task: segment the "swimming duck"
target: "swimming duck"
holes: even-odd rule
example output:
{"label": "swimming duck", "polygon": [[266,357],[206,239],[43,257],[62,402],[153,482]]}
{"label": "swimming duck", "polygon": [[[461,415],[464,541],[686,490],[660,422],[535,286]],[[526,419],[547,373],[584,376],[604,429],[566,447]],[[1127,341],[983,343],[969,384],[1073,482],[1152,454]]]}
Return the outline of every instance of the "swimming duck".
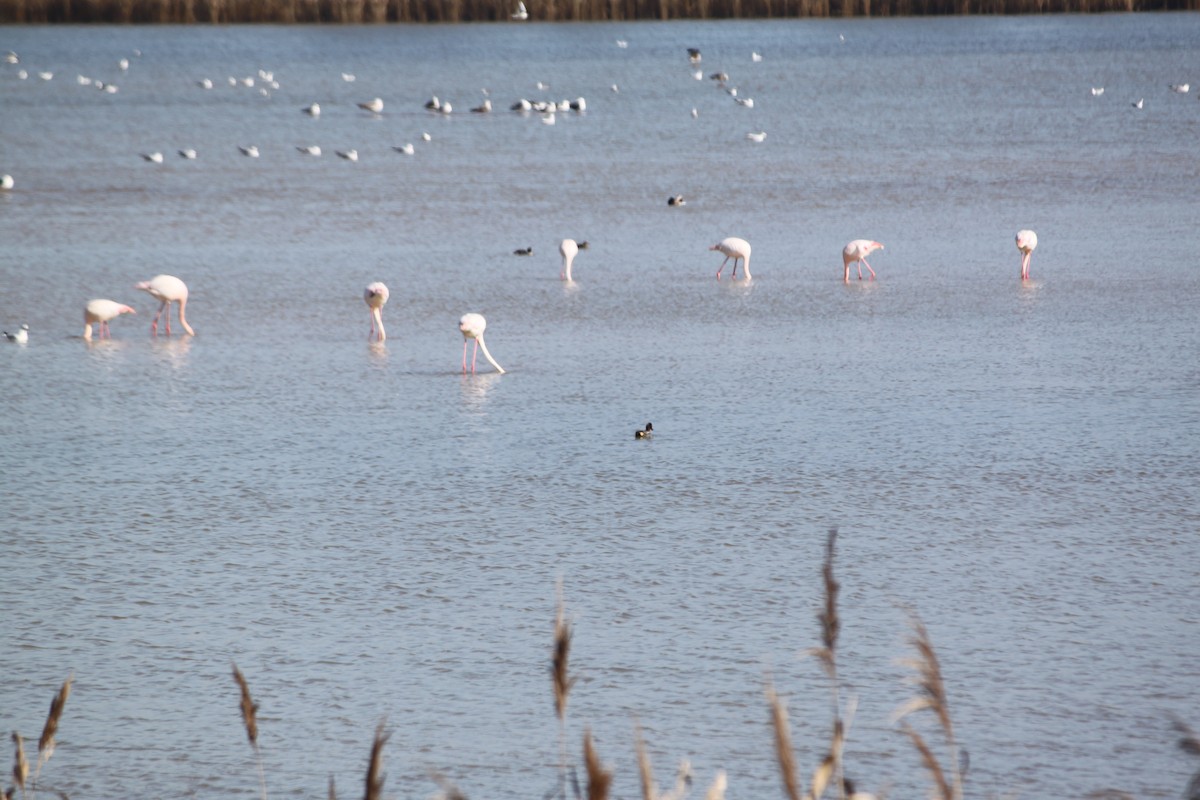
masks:
{"label": "swimming duck", "polygon": [[635,439],[647,439],[652,438],[653,432],[653,428],[652,424],[648,422],[643,430],[635,430]]}

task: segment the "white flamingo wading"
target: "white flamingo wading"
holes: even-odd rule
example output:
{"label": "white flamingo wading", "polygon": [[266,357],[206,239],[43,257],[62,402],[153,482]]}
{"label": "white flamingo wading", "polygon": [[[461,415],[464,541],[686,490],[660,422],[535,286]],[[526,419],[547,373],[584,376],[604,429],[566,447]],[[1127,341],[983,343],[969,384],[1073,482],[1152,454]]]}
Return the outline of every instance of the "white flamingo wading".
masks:
{"label": "white flamingo wading", "polygon": [[466,355],[469,340],[475,340],[475,348],[472,355],[471,368],[471,373],[475,375],[475,363],[478,351],[482,348],[485,357],[499,373],[504,374],[505,370],[491,357],[483,338],[483,334],[486,327],[486,319],[479,313],[467,313],[460,318],[459,328],[464,338],[462,369],[465,375],[467,364]]}
{"label": "white flamingo wading", "polygon": [[716,274],[716,280],[720,280],[721,273],[728,260],[733,259],[733,271],[730,279],[736,279],[738,261],[741,260],[745,279],[750,281],[751,275],[748,266],[751,253],[751,246],[746,240],[735,237],[728,237],[710,247],[709,251],[718,251],[726,256]]}
{"label": "white flamingo wading", "polygon": [[562,260],[562,269],[560,273],[560,278],[568,282],[572,282],[572,267],[573,261],[579,250],[577,243],[572,239],[564,239],[560,244],[559,250]]}
{"label": "white flamingo wading", "polygon": [[1017,232],[1015,239],[1016,245],[1022,255],[1021,266],[1021,280],[1029,280],[1029,269],[1032,252],[1036,249],[1038,243],[1038,239],[1035,231],[1024,229]]}
{"label": "white flamingo wading", "polygon": [[180,324],[189,335],[195,335],[194,331],[186,321],[185,308],[189,293],[186,284],[178,278],[170,275],[158,275],[148,281],[139,282],[134,288],[147,292],[161,303],[158,311],[153,319],[151,331],[152,335],[157,335],[157,328],[160,316],[165,312],[165,335],[170,335],[171,331],[170,324],[171,312],[170,307],[172,303],[178,303],[178,312]]}
{"label": "white flamingo wading", "polygon": [[842,251],[844,266],[844,282],[849,282],[849,274],[850,264],[858,262],[858,279],[862,281],[862,266],[866,266],[873,281],[877,276],[865,258],[874,251],[884,249],[884,245],[875,241],[863,239],[850,241]]}
{"label": "white flamingo wading", "polygon": [[371,329],[369,337],[381,342],[386,341],[386,335],[382,321],[382,309],[389,299],[389,289],[381,282],[373,282],[367,286],[364,292],[364,300],[370,310],[371,316]]}
{"label": "white flamingo wading", "polygon": [[90,341],[92,337],[92,323],[98,324],[100,339],[110,338],[108,322],[122,314],[136,314],[135,308],[107,299],[93,299],[86,304],[84,314],[85,326],[83,334],[84,339]]}

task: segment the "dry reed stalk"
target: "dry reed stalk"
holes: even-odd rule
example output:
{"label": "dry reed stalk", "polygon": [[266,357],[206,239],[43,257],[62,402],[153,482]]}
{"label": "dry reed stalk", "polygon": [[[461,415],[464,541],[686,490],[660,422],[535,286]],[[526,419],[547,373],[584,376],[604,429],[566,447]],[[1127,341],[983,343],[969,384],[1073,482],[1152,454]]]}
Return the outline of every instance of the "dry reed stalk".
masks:
{"label": "dry reed stalk", "polygon": [[438,773],[434,772],[430,774],[432,778],[439,786],[442,791],[436,796],[437,800],[467,800],[466,796],[457,786],[453,781]]}
{"label": "dry reed stalk", "polygon": [[776,693],[772,684],[768,682],[766,692],[771,711],[777,760],[786,793],[789,800],[801,800],[801,792],[794,755],[792,748],[786,708],[784,702]]}
{"label": "dry reed stalk", "polygon": [[640,724],[635,721],[635,749],[637,754],[642,791],[643,800],[657,800],[658,792],[654,779],[651,763],[645,745]]}
{"label": "dry reed stalk", "polygon": [[585,730],[584,741],[584,758],[587,777],[587,800],[606,800],[613,777],[613,773],[605,769],[595,750],[590,730]]}
{"label": "dry reed stalk", "polygon": [[23,741],[18,732],[14,731],[12,737],[15,747],[13,769],[13,776],[15,784],[21,791],[23,797],[26,790],[25,788],[29,773],[29,765],[25,755]]}
{"label": "dry reed stalk", "polygon": [[48,715],[41,735],[38,742],[38,762],[34,774],[35,783],[42,767],[53,754],[55,747],[55,741],[54,737],[64,710],[66,701],[69,696],[74,675],[70,675],[64,682],[52,701]]}
{"label": "dry reed stalk", "polygon": [[551,671],[555,708],[559,723],[560,765],[560,792],[564,798],[566,795],[567,753],[565,715],[570,692],[577,678],[570,676],[568,664],[572,634],[570,626],[566,621],[562,578],[558,579],[556,587],[557,598],[554,631],[554,644]]}
{"label": "dry reed stalk", "polygon": [[382,767],[382,751],[391,734],[385,733],[385,720],[381,720],[377,727],[374,737],[365,782],[365,800],[381,800],[384,783],[386,776],[381,773]]}
{"label": "dry reed stalk", "polygon": [[915,658],[901,659],[897,662],[916,673],[908,680],[917,686],[917,694],[893,713],[893,721],[899,721],[915,712],[928,709],[934,712],[941,726],[949,751],[952,770],[952,781],[947,781],[943,770],[922,738],[906,725],[904,730],[921,755],[926,767],[934,778],[942,797],[946,800],[962,800],[962,771],[959,766],[959,750],[955,739],[944,682],[938,659],[927,630],[915,613],[910,610],[910,625],[913,631],[909,641],[918,654]]}
{"label": "dry reed stalk", "polygon": [[240,691],[240,710],[247,735],[256,757],[260,779],[260,788],[262,799],[266,800],[265,771],[260,748],[257,743],[257,737],[258,733],[256,717],[258,706],[252,699],[247,681],[236,665],[232,664],[232,673]]}
{"label": "dry reed stalk", "polygon": [[569,694],[577,678],[569,677],[568,664],[572,633],[570,626],[566,622],[561,578],[557,588],[557,607],[554,631],[554,651],[552,661],[552,676],[556,714],[562,722],[564,720]]}
{"label": "dry reed stalk", "polygon": [[955,796],[936,757],[918,732],[905,723],[901,729],[910,739],[922,758],[923,764],[933,779],[941,800],[952,800]]}
{"label": "dry reed stalk", "polygon": [[[1172,716],[1172,727],[1180,736],[1178,747],[1184,752],[1194,756],[1200,756],[1200,739],[1194,731],[1179,718]],[[1200,771],[1197,771],[1188,782],[1183,795],[1184,800],[1200,800]]]}
{"label": "dry reed stalk", "polygon": [[713,783],[710,786],[705,796],[705,800],[724,800],[727,786],[727,777],[724,770],[718,770],[714,777]]}
{"label": "dry reed stalk", "polygon": [[811,796],[819,798],[829,784],[835,782],[839,789],[839,797],[846,797],[842,778],[841,747],[843,732],[837,664],[837,644],[841,626],[836,603],[841,586],[834,577],[833,567],[837,529],[832,527],[828,532],[825,557],[822,569],[824,596],[824,607],[816,616],[820,625],[822,647],[810,648],[809,653],[817,658],[830,680],[834,721],[833,745],[829,754],[814,775]]}

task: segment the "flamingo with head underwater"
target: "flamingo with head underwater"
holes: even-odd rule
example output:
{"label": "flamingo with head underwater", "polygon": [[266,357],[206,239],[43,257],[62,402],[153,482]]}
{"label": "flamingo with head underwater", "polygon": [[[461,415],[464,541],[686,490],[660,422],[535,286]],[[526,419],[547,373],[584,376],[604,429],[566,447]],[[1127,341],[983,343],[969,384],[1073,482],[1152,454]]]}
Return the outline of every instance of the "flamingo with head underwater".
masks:
{"label": "flamingo with head underwater", "polygon": [[178,303],[179,323],[189,335],[195,335],[194,331],[187,322],[185,316],[185,307],[189,296],[188,288],[184,282],[176,277],[168,275],[158,275],[148,281],[139,282],[134,288],[145,291],[162,303],[152,322],[152,335],[157,335],[157,328],[160,316],[165,312],[165,335],[171,335],[170,320],[171,314],[170,307],[172,303]]}
{"label": "flamingo with head underwater", "polygon": [[725,259],[716,274],[716,279],[720,280],[721,273],[726,263],[732,258],[734,263],[731,279],[735,279],[739,260],[741,260],[745,279],[750,281],[751,277],[748,267],[749,260],[751,253],[751,246],[746,240],[735,237],[728,237],[710,247],[709,251],[718,251],[725,255]]}
{"label": "flamingo with head underwater", "polygon": [[560,273],[560,278],[568,282],[572,282],[572,267],[573,261],[580,249],[577,243],[572,239],[563,239],[560,244],[559,250],[562,260],[562,269]]}
{"label": "flamingo with head underwater", "polygon": [[475,341],[475,348],[472,355],[471,373],[475,375],[475,363],[479,349],[483,350],[485,357],[499,373],[504,374],[505,370],[491,357],[483,338],[483,334],[486,327],[486,319],[479,313],[467,313],[460,318],[459,329],[464,338],[463,355],[463,373],[466,374],[466,356],[468,343],[471,339]]}
{"label": "flamingo with head underwater", "polygon": [[884,249],[884,245],[875,241],[863,239],[858,239],[850,242],[843,248],[844,276],[844,282],[849,282],[849,269],[851,264],[857,262],[858,266],[858,279],[862,281],[862,266],[866,265],[873,281],[877,275],[866,260],[866,257],[875,251]]}
{"label": "flamingo with head underwater", "polygon": [[92,323],[98,323],[99,335],[101,339],[110,337],[108,322],[124,313],[136,314],[135,308],[107,299],[93,299],[86,304],[84,314],[85,326],[83,334],[83,338],[89,342],[92,338]]}
{"label": "flamingo with head underwater", "polygon": [[1021,267],[1021,280],[1029,280],[1029,269],[1032,252],[1037,248],[1038,240],[1036,233],[1032,230],[1024,229],[1017,232],[1015,239],[1016,245],[1018,249],[1022,254]]}
{"label": "flamingo with head underwater", "polygon": [[369,307],[372,318],[369,337],[377,337],[377,341],[382,342],[386,340],[386,335],[382,321],[382,309],[389,299],[389,289],[381,282],[373,282],[367,286],[364,292],[364,301]]}

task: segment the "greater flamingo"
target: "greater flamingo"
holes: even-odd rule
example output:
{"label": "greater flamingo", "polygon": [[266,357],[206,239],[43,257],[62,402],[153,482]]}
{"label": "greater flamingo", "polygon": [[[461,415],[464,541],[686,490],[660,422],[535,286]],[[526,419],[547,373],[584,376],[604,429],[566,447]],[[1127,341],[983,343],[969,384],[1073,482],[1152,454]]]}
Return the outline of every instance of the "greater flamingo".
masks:
{"label": "greater flamingo", "polygon": [[1026,229],[1018,231],[1015,238],[1017,249],[1022,253],[1021,268],[1021,280],[1029,280],[1029,267],[1032,252],[1036,249],[1038,242],[1036,233],[1031,230]]}
{"label": "greater flamingo", "polygon": [[635,430],[635,439],[648,439],[653,437],[653,428],[652,424],[648,422],[643,430]]}
{"label": "greater flamingo", "polygon": [[572,282],[572,264],[575,257],[578,253],[579,247],[573,239],[563,239],[560,244],[559,251],[562,258],[562,270],[560,273],[560,278],[568,282]]}
{"label": "greater flamingo", "polygon": [[140,282],[133,287],[147,292],[162,303],[152,322],[152,335],[156,335],[159,318],[165,310],[165,329],[166,335],[170,335],[170,307],[172,303],[178,302],[179,322],[189,335],[195,335],[194,331],[187,322],[185,316],[185,308],[189,293],[186,284],[178,278],[170,275],[158,275],[148,281]]}
{"label": "greater flamingo", "polygon": [[471,374],[475,374],[475,362],[478,351],[481,347],[486,358],[499,373],[504,374],[505,370],[491,357],[483,338],[483,334],[486,327],[486,319],[479,313],[468,313],[460,318],[459,328],[464,338],[463,357],[463,372],[466,373],[466,356],[468,341],[473,339],[475,343],[475,348],[472,355]]}
{"label": "greater flamingo", "polygon": [[748,268],[749,259],[751,254],[751,246],[746,240],[735,237],[729,237],[710,247],[709,251],[718,251],[725,255],[725,259],[716,274],[716,279],[720,280],[721,273],[726,263],[732,258],[734,262],[731,279],[735,279],[739,259],[743,262],[743,270],[746,281],[752,278]]}
{"label": "greater flamingo", "polygon": [[375,336],[378,330],[377,339],[380,343],[387,339],[382,321],[382,309],[389,299],[389,289],[381,282],[373,282],[366,287],[364,294],[364,301],[368,305],[372,317],[370,337]]}
{"label": "greater flamingo", "polygon": [[858,279],[862,280],[862,266],[866,265],[870,272],[872,281],[876,278],[876,274],[865,259],[874,251],[884,249],[884,245],[875,241],[863,239],[850,241],[843,249],[844,275],[844,282],[849,283],[849,268],[852,263],[858,262]]}
{"label": "greater flamingo", "polygon": [[99,337],[102,339],[110,337],[108,322],[122,314],[137,314],[134,308],[106,299],[93,299],[86,304],[84,313],[85,325],[83,339],[90,341],[92,337],[92,323],[98,323],[99,329]]}

